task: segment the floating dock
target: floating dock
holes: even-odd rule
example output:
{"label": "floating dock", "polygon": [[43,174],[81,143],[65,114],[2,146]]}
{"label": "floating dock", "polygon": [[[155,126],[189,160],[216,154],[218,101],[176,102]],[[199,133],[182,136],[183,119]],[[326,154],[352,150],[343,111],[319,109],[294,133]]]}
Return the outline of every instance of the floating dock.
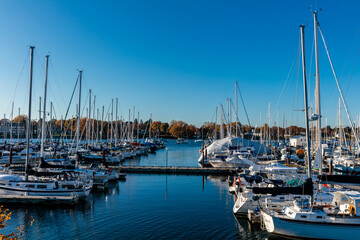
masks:
{"label": "floating dock", "polygon": [[118,168],[120,172],[129,173],[145,173],[152,174],[150,173],[157,174],[177,174],[198,175],[231,175],[236,173],[236,168],[212,168],[190,167],[175,167],[155,166],[121,166]]}
{"label": "floating dock", "polygon": [[79,197],[75,196],[34,196],[14,195],[0,195],[0,203],[17,204],[17,203],[28,204],[36,204],[57,205],[71,205],[75,204],[79,201]]}

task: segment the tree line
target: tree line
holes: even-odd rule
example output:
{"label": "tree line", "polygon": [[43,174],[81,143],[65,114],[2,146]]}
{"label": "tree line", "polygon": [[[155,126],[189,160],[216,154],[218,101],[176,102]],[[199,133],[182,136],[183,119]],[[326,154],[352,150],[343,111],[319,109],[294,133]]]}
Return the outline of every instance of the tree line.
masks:
{"label": "tree line", "polygon": [[[213,122],[206,122],[199,128],[192,124],[189,124],[183,121],[172,120],[170,123],[166,122],[145,120],[123,121],[101,121],[94,119],[90,119],[90,127],[91,139],[97,134],[105,139],[116,134],[118,138],[125,137],[130,135],[137,136],[141,138],[150,136],[154,137],[171,138],[202,138],[206,139],[210,138],[220,138],[221,125]],[[268,123],[258,127],[243,125],[239,122],[233,122],[230,124],[223,124],[223,132],[226,137],[229,130],[233,136],[245,136],[257,139],[261,138],[282,139],[297,135],[305,134],[305,128],[296,126],[291,126],[284,128],[275,126],[269,127]],[[47,131],[51,130],[52,136],[57,137],[61,135],[66,136],[75,136],[77,128],[77,118],[73,118],[66,120],[58,120],[54,119],[47,121]],[[1,124],[11,123],[25,127],[27,124],[27,115],[19,115],[11,121],[2,119]],[[80,118],[80,131],[82,138],[86,138],[89,133],[89,122],[87,117]],[[37,121],[31,120],[31,128],[33,137],[38,136],[41,130],[42,120]],[[322,129],[322,136],[335,136],[339,131],[338,127],[333,128],[327,126]],[[351,139],[351,128],[346,126],[343,131],[347,139]],[[314,127],[309,130],[315,132]]]}

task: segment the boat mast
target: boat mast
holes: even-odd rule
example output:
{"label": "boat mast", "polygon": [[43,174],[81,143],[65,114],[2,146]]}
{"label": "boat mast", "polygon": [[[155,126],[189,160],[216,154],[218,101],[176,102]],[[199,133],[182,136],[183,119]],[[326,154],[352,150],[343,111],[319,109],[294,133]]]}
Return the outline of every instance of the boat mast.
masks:
{"label": "boat mast", "polygon": [[82,71],[79,71],[79,93],[78,108],[77,125],[77,133],[76,150],[78,153],[79,147],[80,130],[80,122],[81,118],[80,120],[81,110],[81,92],[82,76]]}
{"label": "boat mast", "polygon": [[90,144],[91,137],[90,133],[91,135],[91,129],[90,131],[91,125],[91,89],[89,89],[89,101],[88,116],[88,132],[87,130],[88,136],[88,144]]}
{"label": "boat mast", "polygon": [[96,142],[98,145],[99,141],[99,108],[97,108],[97,112],[96,125]]}
{"label": "boat mast", "polygon": [[43,114],[42,129],[41,146],[40,156],[43,157],[44,155],[44,149],[45,133],[46,115],[46,107],[47,91],[47,87],[48,69],[48,63],[49,55],[46,55],[45,57],[46,59],[45,74],[45,78],[44,95],[44,102],[43,107],[44,105]]}
{"label": "boat mast", "polygon": [[149,127],[149,138],[151,138],[151,126],[152,118],[152,114],[150,114],[150,118]]}
{"label": "boat mast", "polygon": [[114,99],[112,99],[111,106],[111,126],[110,139],[110,143],[113,143],[113,109],[114,111],[113,107],[114,103]]}
{"label": "boat mast", "polygon": [[12,108],[11,115],[10,130],[10,144],[12,140],[13,125],[13,114],[14,106],[14,102],[12,102]]}
{"label": "boat mast", "polygon": [[26,153],[25,172],[25,181],[28,181],[28,166],[29,162],[30,144],[30,136],[31,118],[31,108],[32,90],[32,86],[33,68],[33,52],[35,47],[34,46],[30,46],[30,63],[29,82],[29,95],[28,114],[28,123],[26,139],[27,143],[26,144]]}
{"label": "boat mast", "polygon": [[304,33],[304,30],[305,26],[301,25],[300,28],[301,37],[302,57],[303,74],[304,94],[305,119],[306,131],[307,154],[308,160],[308,177],[310,178],[312,177],[311,158],[311,145],[309,137],[309,127],[308,108],[307,88],[306,70],[305,53]]}
{"label": "boat mast", "polygon": [[50,132],[49,130],[50,134],[50,140],[51,138],[50,142],[52,143],[52,137],[53,139],[52,130],[52,121],[53,117],[52,116],[53,106],[53,102],[50,102]]}
{"label": "boat mast", "polygon": [[103,129],[104,115],[104,106],[102,106],[102,112],[101,123],[100,138],[100,142],[102,142],[103,138]]}
{"label": "boat mast", "polygon": [[92,122],[91,134],[92,144],[94,144],[94,142],[95,136],[94,138],[95,130],[95,113],[96,99],[96,95],[94,95],[93,106],[93,112],[92,110],[93,115]]}
{"label": "boat mast", "polygon": [[220,108],[220,139],[223,139],[224,137],[224,118],[223,107],[221,103]]}
{"label": "boat mast", "polygon": [[339,106],[339,137],[340,153],[340,157],[341,159],[342,151],[342,141],[343,141],[342,139],[343,135],[342,130],[342,126],[341,111],[341,100],[339,96],[339,102],[338,100],[339,104],[338,102]]}
{"label": "boat mast", "polygon": [[20,122],[21,118],[20,108],[18,108],[18,114],[19,112],[18,117],[19,115],[18,121],[17,128],[17,132],[18,144],[20,141],[20,128],[19,130],[20,126]]}
{"label": "boat mast", "polygon": [[321,122],[321,112],[320,91],[320,86],[319,65],[318,44],[318,26],[317,15],[317,11],[315,11],[314,13],[313,11],[314,21],[314,28],[315,48],[316,72],[316,101],[316,110],[315,112],[318,118],[317,121],[316,142],[317,140],[317,151],[320,151],[319,174],[322,175],[322,143]]}
{"label": "boat mast", "polygon": [[235,133],[236,137],[238,137],[238,96],[237,92],[238,94],[238,89],[237,80],[235,83],[235,90],[236,106],[236,135]]}
{"label": "boat mast", "polygon": [[260,144],[263,144],[263,141],[262,134],[263,136],[262,131],[262,127],[263,129],[262,122],[262,115],[260,111]]}
{"label": "boat mast", "polygon": [[116,107],[115,122],[115,147],[117,146],[118,138],[118,98],[116,98]]}
{"label": "boat mast", "polygon": [[139,128],[140,114],[138,110],[138,112],[137,127],[137,143],[139,143]]}
{"label": "boat mast", "polygon": [[215,121],[214,136],[214,140],[218,139],[217,138],[217,115],[218,107],[216,107],[215,116]]}
{"label": "boat mast", "polygon": [[[130,135],[130,123],[131,113],[131,109],[129,109],[128,123],[127,126],[128,124],[127,131],[127,141],[131,142]],[[150,132],[151,130],[151,123],[150,125]]]}

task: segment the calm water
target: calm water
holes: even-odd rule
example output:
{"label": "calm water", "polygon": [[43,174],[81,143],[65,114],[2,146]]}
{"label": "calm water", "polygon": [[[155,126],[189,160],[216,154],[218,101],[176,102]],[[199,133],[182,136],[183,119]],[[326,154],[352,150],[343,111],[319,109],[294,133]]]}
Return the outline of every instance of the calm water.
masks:
{"label": "calm water", "polygon": [[[11,207],[13,214],[8,226],[4,229],[12,229],[20,225],[27,225],[31,216],[35,218],[34,224],[26,229],[24,239],[93,239],[97,238],[112,239],[262,239],[267,236],[264,232],[257,229],[252,233],[246,220],[236,220],[232,212],[234,200],[232,196],[228,195],[226,177],[173,175],[128,174],[125,182],[113,183],[106,193],[94,193],[85,201],[74,207],[66,208],[53,207],[49,208],[37,207]],[[169,150],[169,166],[197,166],[198,151],[201,144],[176,145],[172,140],[167,143]],[[166,151],[162,149],[155,154],[129,161],[125,164],[148,165],[165,165]]]}

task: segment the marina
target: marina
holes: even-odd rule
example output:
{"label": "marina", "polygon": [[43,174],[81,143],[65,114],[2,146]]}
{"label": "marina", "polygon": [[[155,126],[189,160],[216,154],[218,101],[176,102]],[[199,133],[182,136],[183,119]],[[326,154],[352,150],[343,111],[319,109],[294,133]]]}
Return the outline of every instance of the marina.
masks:
{"label": "marina", "polygon": [[4,0],[0,12],[5,37],[1,39],[0,78],[4,91],[0,96],[0,171],[0,239],[162,239],[353,239],[360,234],[360,118],[357,100],[360,81],[355,81],[360,75],[356,63],[360,55],[359,34],[354,32],[357,13],[360,5],[356,3],[306,1],[302,2],[235,2],[231,3],[209,2],[147,2],[135,3],[123,1],[76,1],[12,2]]}

